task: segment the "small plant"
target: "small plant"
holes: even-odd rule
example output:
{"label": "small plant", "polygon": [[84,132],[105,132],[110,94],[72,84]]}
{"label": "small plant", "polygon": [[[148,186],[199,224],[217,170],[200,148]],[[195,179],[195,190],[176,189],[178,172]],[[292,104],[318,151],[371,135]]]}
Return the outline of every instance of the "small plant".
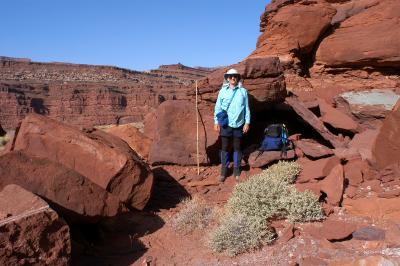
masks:
{"label": "small plant", "polygon": [[258,221],[252,220],[252,218],[241,215],[227,215],[222,220],[220,225],[210,234],[209,245],[213,251],[218,252],[227,251],[228,255],[233,256],[261,246],[272,241],[275,234],[268,229],[265,223]]}
{"label": "small plant", "polygon": [[299,222],[319,220],[323,218],[322,209],[317,197],[309,191],[303,192],[298,192],[292,184],[301,170],[300,166],[296,163],[292,162],[279,162],[259,174],[252,177],[245,182],[239,184],[235,187],[231,197],[228,201],[226,207],[227,216],[222,220],[219,227],[210,235],[209,246],[215,251],[219,252],[226,251],[231,255],[236,255],[246,250],[255,248],[263,244],[268,243],[273,240],[273,234],[268,228],[268,222],[274,218],[287,218],[292,221],[301,221]]}
{"label": "small plant", "polygon": [[206,227],[213,221],[214,213],[213,208],[207,206],[205,201],[198,197],[194,197],[193,199],[187,198],[182,201],[182,208],[175,216],[172,221],[172,225],[175,230],[184,233],[188,233],[198,228],[201,229]]}

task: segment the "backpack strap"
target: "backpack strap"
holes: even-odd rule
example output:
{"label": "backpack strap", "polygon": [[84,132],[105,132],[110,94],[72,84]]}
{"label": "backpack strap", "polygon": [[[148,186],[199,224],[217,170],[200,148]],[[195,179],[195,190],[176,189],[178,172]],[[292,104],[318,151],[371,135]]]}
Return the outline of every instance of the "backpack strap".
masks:
{"label": "backpack strap", "polygon": [[289,144],[287,128],[286,128],[285,124],[282,124],[281,136],[281,140],[282,144],[281,153],[280,157],[282,158],[282,154],[286,159],[287,157],[287,149],[289,145],[287,144]]}
{"label": "backpack strap", "polygon": [[236,93],[239,88],[235,89],[235,90],[231,98],[226,110],[224,111],[228,111],[230,105]]}

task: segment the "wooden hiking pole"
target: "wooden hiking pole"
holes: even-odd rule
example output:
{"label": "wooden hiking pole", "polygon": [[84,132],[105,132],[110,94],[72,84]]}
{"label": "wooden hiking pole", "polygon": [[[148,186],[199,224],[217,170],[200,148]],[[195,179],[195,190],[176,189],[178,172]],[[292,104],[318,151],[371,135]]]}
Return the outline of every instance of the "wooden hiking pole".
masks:
{"label": "wooden hiking pole", "polygon": [[199,125],[198,108],[198,93],[197,80],[195,81],[196,93],[196,102],[195,106],[196,110],[196,149],[197,165],[197,169],[198,175],[200,174],[199,163]]}

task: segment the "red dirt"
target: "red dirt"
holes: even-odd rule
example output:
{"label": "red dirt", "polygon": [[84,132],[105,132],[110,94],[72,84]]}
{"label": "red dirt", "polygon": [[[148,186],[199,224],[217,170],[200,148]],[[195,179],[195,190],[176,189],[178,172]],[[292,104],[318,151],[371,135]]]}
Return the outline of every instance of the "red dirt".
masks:
{"label": "red dirt", "polygon": [[[316,223],[294,224],[294,237],[286,241],[277,241],[256,251],[247,253],[234,257],[214,253],[206,246],[207,236],[213,225],[203,230],[197,230],[185,235],[175,232],[171,225],[171,220],[180,208],[178,203],[181,196],[171,192],[178,187],[192,195],[201,195],[210,205],[222,207],[231,193],[236,182],[230,175],[222,185],[213,181],[218,177],[219,166],[205,167],[200,167],[200,176],[197,176],[197,167],[169,166],[159,166],[155,171],[156,186],[159,197],[151,199],[148,206],[147,212],[139,214],[130,214],[117,221],[121,224],[119,232],[107,232],[103,234],[104,239],[98,243],[90,250],[91,254],[83,255],[75,259],[76,265],[294,265],[299,262],[303,265],[325,265],[323,264],[303,264],[310,259],[318,258],[319,263],[337,262],[346,259],[362,257],[369,255],[393,254],[399,256],[398,249],[394,249],[393,240],[375,241],[362,241],[349,238],[343,240],[331,242],[313,233],[320,229],[323,223]],[[357,228],[374,225],[400,238],[400,233],[392,230],[397,226],[390,221],[373,220],[369,218],[352,216],[346,213],[344,208],[336,207],[334,214],[330,215],[330,220],[337,220],[342,223],[356,224]],[[281,221],[276,228],[278,235],[283,234],[290,224],[286,221]],[[244,170],[241,177],[244,181],[250,176],[262,170],[257,169]],[[198,186],[189,186],[192,182],[216,185]],[[127,234],[131,236],[128,242]]]}

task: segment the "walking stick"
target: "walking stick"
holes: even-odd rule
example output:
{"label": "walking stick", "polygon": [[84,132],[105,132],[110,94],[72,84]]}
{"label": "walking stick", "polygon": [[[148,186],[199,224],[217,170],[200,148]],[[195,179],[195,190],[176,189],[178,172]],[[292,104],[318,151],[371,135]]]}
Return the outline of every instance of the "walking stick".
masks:
{"label": "walking stick", "polygon": [[196,146],[197,164],[198,175],[200,174],[199,163],[199,129],[198,106],[198,93],[197,80],[195,81],[196,91],[196,106],[195,104],[196,110],[196,142]]}

